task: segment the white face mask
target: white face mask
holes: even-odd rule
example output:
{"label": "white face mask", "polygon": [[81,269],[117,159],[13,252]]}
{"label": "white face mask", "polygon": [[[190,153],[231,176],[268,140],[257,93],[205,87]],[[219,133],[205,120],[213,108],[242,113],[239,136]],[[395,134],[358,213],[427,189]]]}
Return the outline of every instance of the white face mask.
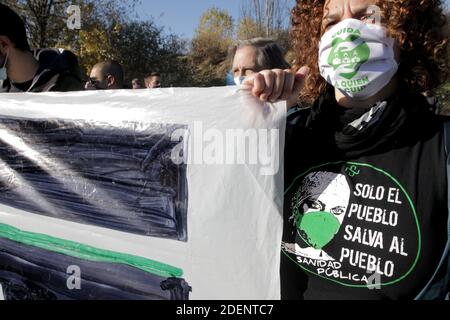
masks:
{"label": "white face mask", "polygon": [[6,55],[6,57],[3,65],[0,69],[0,81],[5,81],[8,77],[7,73],[7,69],[6,67],[9,55],[9,51]]}
{"label": "white face mask", "polygon": [[234,78],[234,83],[238,86],[242,85],[246,78],[245,76],[239,76]]}
{"label": "white face mask", "polygon": [[321,75],[332,85],[339,90],[345,95],[356,100],[365,100],[373,96],[384,88],[391,80],[398,70],[398,64],[395,60],[394,53],[394,40],[387,37],[385,28],[376,24],[367,24],[355,19],[346,19],[334,26],[324,34],[321,40],[319,52],[319,66]]}

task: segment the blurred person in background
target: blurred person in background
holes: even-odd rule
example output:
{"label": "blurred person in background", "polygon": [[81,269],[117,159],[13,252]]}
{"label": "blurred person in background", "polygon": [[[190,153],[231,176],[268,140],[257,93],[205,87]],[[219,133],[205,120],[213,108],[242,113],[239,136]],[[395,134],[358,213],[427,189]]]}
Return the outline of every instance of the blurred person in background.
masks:
{"label": "blurred person in background", "polygon": [[246,77],[266,69],[290,69],[291,67],[284,57],[283,51],[277,43],[271,39],[261,38],[253,38],[255,39],[243,40],[238,41],[237,44],[230,48],[229,58],[231,62],[231,73],[234,80],[235,84],[240,85]]}
{"label": "blurred person in background", "polygon": [[131,83],[132,85],[132,89],[141,89],[143,88],[141,84],[141,82],[139,78],[134,78],[136,79],[133,79]]}
{"label": "blurred person in background", "polygon": [[122,66],[117,62],[113,60],[107,60],[109,61],[99,62],[92,68],[89,79],[85,86],[85,90],[105,90],[124,89],[124,72]]}
{"label": "blurred person in background", "polygon": [[144,82],[145,80],[145,87],[150,89],[155,88],[161,88],[161,76],[159,73],[155,72],[153,72],[145,77]]}
{"label": "blurred person in background", "polygon": [[7,6],[0,4],[0,92],[34,92],[57,91],[74,91],[83,90],[82,80],[82,73],[78,63],[77,57],[72,53],[66,50],[40,49],[31,51],[28,41],[24,23],[20,16]]}
{"label": "blurred person in background", "polygon": [[[287,70],[291,68],[290,64],[285,60],[282,48],[273,40],[259,37],[247,40],[239,40],[229,51],[229,59],[231,63],[231,70],[227,77],[227,85],[241,85],[246,78],[254,74],[267,69],[276,69]],[[300,106],[296,105],[296,106],[288,110],[288,116],[298,111]],[[297,104],[297,99],[293,98],[292,104]]]}

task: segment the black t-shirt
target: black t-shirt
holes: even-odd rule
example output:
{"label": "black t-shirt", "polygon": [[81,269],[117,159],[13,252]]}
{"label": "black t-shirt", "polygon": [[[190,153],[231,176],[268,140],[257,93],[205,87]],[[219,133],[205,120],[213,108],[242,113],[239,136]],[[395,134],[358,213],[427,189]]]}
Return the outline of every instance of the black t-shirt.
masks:
{"label": "black t-shirt", "polygon": [[411,299],[417,296],[434,274],[445,247],[447,230],[447,199],[446,158],[443,135],[443,119],[433,114],[424,98],[417,94],[409,94],[402,90],[392,99],[377,104],[371,109],[346,109],[337,105],[332,93],[322,96],[310,110],[302,111],[288,121],[285,160],[285,181],[284,228],[281,257],[282,299]]}

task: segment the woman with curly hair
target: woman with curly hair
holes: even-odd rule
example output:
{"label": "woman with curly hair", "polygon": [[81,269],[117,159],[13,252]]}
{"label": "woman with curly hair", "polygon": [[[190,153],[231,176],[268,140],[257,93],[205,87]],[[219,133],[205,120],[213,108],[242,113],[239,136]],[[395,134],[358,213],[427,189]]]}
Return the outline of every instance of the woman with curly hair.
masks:
{"label": "woman with curly hair", "polygon": [[447,39],[443,32],[447,20],[442,12],[442,0],[394,0],[388,1],[366,0],[298,0],[292,15],[292,36],[298,72],[278,69],[261,71],[245,80],[243,87],[263,101],[293,100],[312,107],[301,110],[288,117],[285,158],[285,213],[281,260],[281,286],[283,299],[444,299],[450,296],[449,224],[448,157],[450,142],[450,129],[446,119],[436,114],[435,107],[430,105],[422,93],[435,89],[446,80],[448,72]]}

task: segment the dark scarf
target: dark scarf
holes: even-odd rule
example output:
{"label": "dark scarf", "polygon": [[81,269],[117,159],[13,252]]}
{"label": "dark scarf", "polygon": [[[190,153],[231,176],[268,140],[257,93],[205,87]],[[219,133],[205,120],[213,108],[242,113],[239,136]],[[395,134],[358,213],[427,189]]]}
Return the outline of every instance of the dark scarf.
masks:
{"label": "dark scarf", "polygon": [[[402,86],[393,97],[379,102],[370,108],[345,108],[337,104],[332,88],[325,94],[320,97],[313,106],[306,122],[306,128],[313,131],[315,136],[319,136],[330,144],[340,156],[344,155],[352,157],[382,149],[394,148],[415,138],[429,127],[427,120],[434,116],[430,106],[422,95],[416,93],[412,93]],[[356,127],[349,124],[354,121],[358,123]],[[356,121],[361,118],[364,121]]]}

